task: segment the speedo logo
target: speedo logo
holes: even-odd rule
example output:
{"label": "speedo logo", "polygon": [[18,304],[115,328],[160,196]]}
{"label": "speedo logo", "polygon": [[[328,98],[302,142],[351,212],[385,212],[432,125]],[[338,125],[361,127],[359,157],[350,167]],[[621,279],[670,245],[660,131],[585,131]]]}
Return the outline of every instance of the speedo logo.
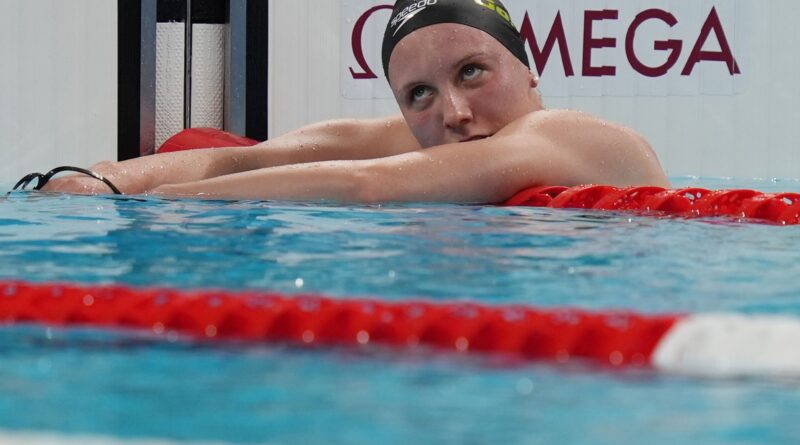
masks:
{"label": "speedo logo", "polygon": [[503,6],[496,4],[494,0],[474,0],[476,4],[495,12],[508,24],[514,28],[514,25],[507,10]]}
{"label": "speedo logo", "polygon": [[397,27],[394,32],[396,34],[402,26],[406,23],[418,13],[430,6],[437,4],[439,0],[420,0],[420,1],[413,3],[402,10],[392,19],[390,24],[392,28]]}

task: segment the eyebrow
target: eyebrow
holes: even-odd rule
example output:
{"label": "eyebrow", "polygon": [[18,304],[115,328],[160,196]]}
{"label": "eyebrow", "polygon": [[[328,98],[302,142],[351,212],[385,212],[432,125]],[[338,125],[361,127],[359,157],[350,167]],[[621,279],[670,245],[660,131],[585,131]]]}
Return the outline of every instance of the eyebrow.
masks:
{"label": "eyebrow", "polygon": [[484,51],[478,51],[468,54],[451,65],[451,68],[456,68],[464,64],[467,60],[480,56],[484,56],[488,55],[488,52]]}
{"label": "eyebrow", "polygon": [[[450,68],[453,69],[457,68],[465,63],[466,61],[476,57],[489,55],[490,54],[486,51],[481,50],[470,53],[466,55],[452,64],[451,64]],[[426,83],[421,81],[416,80],[414,81],[408,82],[399,90],[405,93],[416,86]]]}

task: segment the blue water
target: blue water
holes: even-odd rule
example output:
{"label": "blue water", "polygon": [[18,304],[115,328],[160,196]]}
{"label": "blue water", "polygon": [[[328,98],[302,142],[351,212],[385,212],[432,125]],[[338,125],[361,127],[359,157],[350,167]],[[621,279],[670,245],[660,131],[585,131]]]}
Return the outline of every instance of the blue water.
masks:
{"label": "blue water", "polygon": [[[466,299],[490,304],[521,303],[539,306],[574,306],[593,309],[624,308],[644,312],[711,311],[800,314],[800,228],[750,224],[726,219],[695,220],[659,219],[583,211],[443,205],[340,206],[315,204],[142,199],[15,193],[0,203],[0,278],[41,282],[60,281],[196,288],[255,289],[400,299],[422,297],[439,300]],[[299,443],[303,444],[408,443],[765,444],[800,443],[800,382],[768,379],[732,380],[698,379],[639,370],[613,373],[584,364],[556,365],[417,351],[395,351],[378,348],[309,350],[282,345],[203,345],[116,332],[20,326],[0,328],[0,430],[241,443]],[[748,187],[768,191],[800,191],[800,182],[675,178],[675,186],[698,185],[713,188]]]}

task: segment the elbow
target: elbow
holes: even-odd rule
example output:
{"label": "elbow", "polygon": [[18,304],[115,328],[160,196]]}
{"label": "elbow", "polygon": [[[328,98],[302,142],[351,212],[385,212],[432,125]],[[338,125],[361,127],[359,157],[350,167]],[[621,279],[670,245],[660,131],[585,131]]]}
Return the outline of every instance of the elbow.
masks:
{"label": "elbow", "polygon": [[649,185],[667,188],[672,187],[654,149],[651,146],[643,137],[638,135],[638,144],[641,168],[630,169],[636,172],[638,177],[633,179],[634,185]]}

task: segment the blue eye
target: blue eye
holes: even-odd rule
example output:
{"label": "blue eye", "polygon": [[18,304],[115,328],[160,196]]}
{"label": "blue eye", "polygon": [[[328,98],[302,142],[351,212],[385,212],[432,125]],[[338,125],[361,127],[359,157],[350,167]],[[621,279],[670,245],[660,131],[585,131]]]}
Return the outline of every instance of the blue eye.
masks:
{"label": "blue eye", "polygon": [[422,100],[429,96],[431,92],[430,88],[426,86],[417,86],[412,89],[410,93],[410,101],[414,102]]}
{"label": "blue eye", "polygon": [[463,68],[461,73],[464,80],[471,80],[479,76],[483,71],[483,69],[475,65],[468,65]]}

